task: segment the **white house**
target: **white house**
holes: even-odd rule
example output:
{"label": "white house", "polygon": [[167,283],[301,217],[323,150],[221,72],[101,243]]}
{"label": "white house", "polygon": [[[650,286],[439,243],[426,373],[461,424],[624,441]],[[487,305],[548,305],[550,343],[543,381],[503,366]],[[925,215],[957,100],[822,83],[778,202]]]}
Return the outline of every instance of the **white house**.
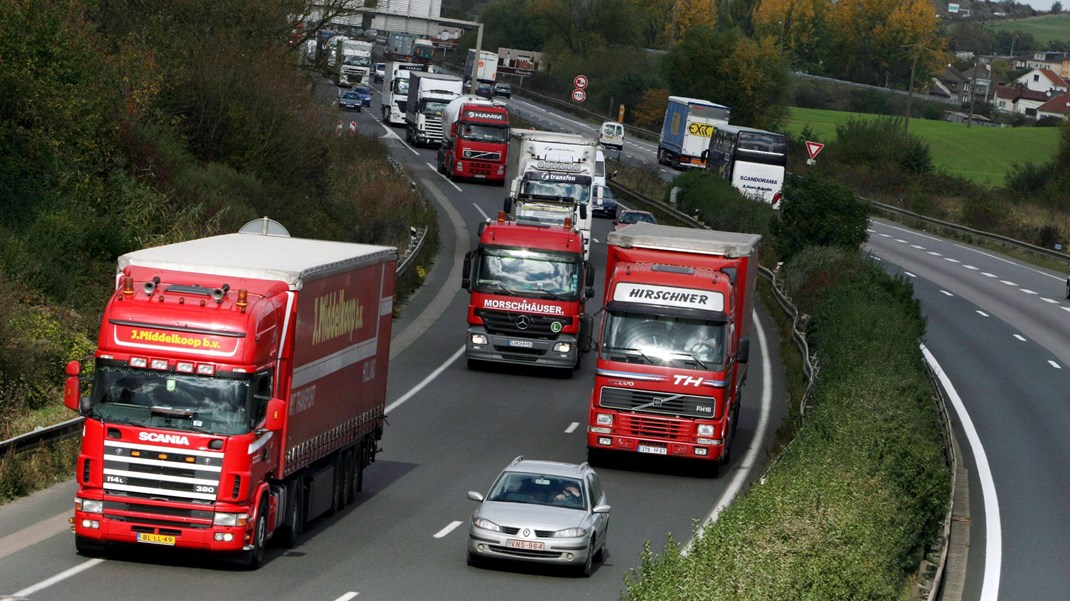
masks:
{"label": "white house", "polygon": [[1031,90],[1052,95],[1070,90],[1070,83],[1064,78],[1052,70],[1047,68],[1035,68],[1015,80],[1015,83],[1022,85]]}
{"label": "white house", "polygon": [[1036,109],[1037,113],[1037,118],[1048,117],[1058,117],[1064,119],[1070,118],[1070,92],[1064,92],[1053,97]]}

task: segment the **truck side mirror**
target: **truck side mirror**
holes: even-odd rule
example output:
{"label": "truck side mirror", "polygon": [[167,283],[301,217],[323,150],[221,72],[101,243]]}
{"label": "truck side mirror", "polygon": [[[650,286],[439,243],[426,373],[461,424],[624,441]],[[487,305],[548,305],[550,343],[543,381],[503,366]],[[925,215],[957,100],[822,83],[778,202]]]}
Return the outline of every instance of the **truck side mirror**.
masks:
{"label": "truck side mirror", "polygon": [[586,271],[585,280],[585,286],[594,286],[595,270],[593,267],[588,267]]}
{"label": "truck side mirror", "polygon": [[471,284],[471,269],[472,251],[467,251],[463,260],[462,275],[462,280],[461,287],[466,290],[470,290]]}
{"label": "truck side mirror", "polygon": [[740,340],[738,349],[736,353],[736,360],[740,363],[747,363],[749,356],[749,338],[744,338]]}
{"label": "truck side mirror", "polygon": [[584,294],[585,298],[593,298],[595,295],[595,291],[593,286],[587,286],[584,291]]}
{"label": "truck side mirror", "polygon": [[580,219],[585,220],[587,219],[587,205],[583,204],[585,205],[580,205]]}
{"label": "truck side mirror", "polygon": [[503,209],[505,213],[509,214],[512,213],[513,197],[506,197],[504,201]]}
{"label": "truck side mirror", "polygon": [[268,404],[264,426],[268,431],[277,432],[281,431],[283,428],[285,417],[287,413],[287,407],[285,402],[279,398],[272,398]]}
{"label": "truck side mirror", "polygon": [[67,363],[65,371],[67,376],[64,389],[64,403],[66,407],[74,411],[81,413],[80,398],[80,384],[79,380],[80,370],[80,363],[77,361],[71,361]]}

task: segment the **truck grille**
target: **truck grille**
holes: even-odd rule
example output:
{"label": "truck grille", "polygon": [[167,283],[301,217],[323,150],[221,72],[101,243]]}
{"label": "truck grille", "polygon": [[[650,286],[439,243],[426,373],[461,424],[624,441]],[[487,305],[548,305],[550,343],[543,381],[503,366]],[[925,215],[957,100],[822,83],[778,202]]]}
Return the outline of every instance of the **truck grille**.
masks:
{"label": "truck grille", "polygon": [[443,131],[441,118],[432,118],[430,117],[425,120],[425,134],[427,139],[441,140]]}
{"label": "truck grille", "polygon": [[464,149],[462,153],[462,158],[470,160],[476,160],[492,162],[501,162],[501,152],[486,151],[482,151],[470,149]]}
{"label": "truck grille", "polygon": [[620,434],[627,436],[660,440],[670,440],[689,441],[692,428],[689,422],[682,422],[658,417],[644,416],[637,414],[622,413],[617,415],[617,429]]}
{"label": "truck grille", "polygon": [[716,417],[716,399],[712,397],[691,395],[678,395],[673,393],[610,387],[606,386],[601,389],[598,406],[610,409],[656,414],[711,419]]}
{"label": "truck grille", "polygon": [[502,335],[507,335],[534,338],[556,339],[557,335],[552,331],[553,323],[562,323],[562,317],[506,312],[481,309],[474,313],[483,320],[484,326],[488,333]]}
{"label": "truck grille", "polygon": [[220,483],[223,453],[125,442],[105,440],[104,469],[104,489],[106,493],[115,497],[126,497],[135,502],[139,499],[211,504],[215,502]]}

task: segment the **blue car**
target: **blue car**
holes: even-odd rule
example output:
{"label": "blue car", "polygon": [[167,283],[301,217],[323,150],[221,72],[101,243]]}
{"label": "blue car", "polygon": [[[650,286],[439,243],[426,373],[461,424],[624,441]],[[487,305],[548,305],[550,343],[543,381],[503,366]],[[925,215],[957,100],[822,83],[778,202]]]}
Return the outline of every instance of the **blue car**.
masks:
{"label": "blue car", "polygon": [[373,93],[371,88],[365,85],[353,86],[352,90],[360,97],[363,107],[370,107]]}
{"label": "blue car", "polygon": [[340,109],[345,110],[353,110],[359,112],[364,104],[359,94],[354,90],[343,90],[338,97],[338,104]]}
{"label": "blue car", "polygon": [[592,215],[616,219],[618,211],[618,203],[612,191],[606,186],[600,186],[602,191],[602,196],[601,203],[595,202],[592,207]]}

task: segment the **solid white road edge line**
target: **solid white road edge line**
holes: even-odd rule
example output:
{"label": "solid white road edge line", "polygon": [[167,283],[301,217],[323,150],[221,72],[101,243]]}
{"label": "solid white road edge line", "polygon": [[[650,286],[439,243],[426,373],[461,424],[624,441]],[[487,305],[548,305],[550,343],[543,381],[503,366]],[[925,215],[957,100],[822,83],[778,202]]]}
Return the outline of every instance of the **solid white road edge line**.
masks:
{"label": "solid white road edge line", "polygon": [[19,598],[24,597],[28,597],[37,592],[73,576],[83,571],[96,566],[105,560],[98,558],[96,559],[91,559],[38,583],[14,593],[13,597]]}
{"label": "solid white road edge line", "polygon": [[772,397],[771,374],[769,350],[765,333],[758,319],[757,311],[752,314],[762,352],[762,376],[763,386],[761,398],[759,423],[756,432],[761,434],[753,439],[741,466],[745,468],[736,472],[735,476],[714,507],[695,532],[695,537],[688,541],[680,553],[686,556],[696,539],[702,536],[702,532],[707,525],[716,521],[721,511],[729,505],[739,493],[754,468],[756,456],[763,449],[765,441],[768,435],[766,431],[770,417]]}
{"label": "solid white road edge line", "polygon": [[995,601],[998,597],[998,592],[1001,574],[1001,523],[994,481],[983,445],[969,415],[952,383],[925,345],[920,346],[926,360],[940,381],[953,405],[967,437],[976,464],[977,474],[981,485],[985,511],[985,564],[980,601]]}
{"label": "solid white road edge line", "polygon": [[447,183],[455,188],[458,192],[462,191],[458,185],[452,181],[445,175],[438,172],[437,166],[429,162],[425,162],[425,165],[429,167],[433,171],[441,178]]}

